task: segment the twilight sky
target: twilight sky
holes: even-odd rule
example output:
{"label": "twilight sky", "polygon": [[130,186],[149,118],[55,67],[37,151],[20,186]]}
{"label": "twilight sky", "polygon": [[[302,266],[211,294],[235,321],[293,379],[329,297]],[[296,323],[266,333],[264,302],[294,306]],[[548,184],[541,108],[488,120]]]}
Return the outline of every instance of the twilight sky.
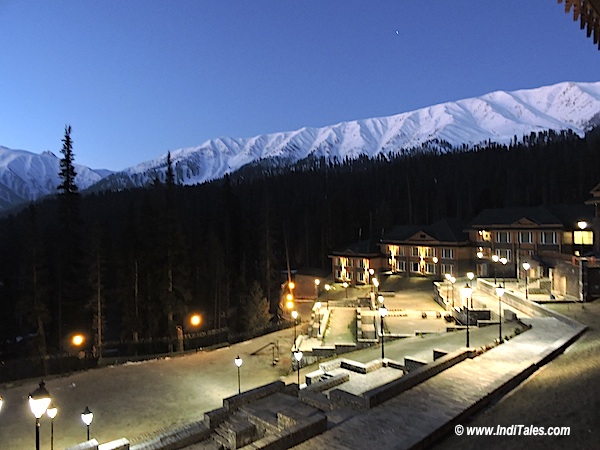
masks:
{"label": "twilight sky", "polygon": [[40,153],[48,149],[59,155],[65,124],[72,124],[76,162],[95,168],[122,169],[182,147],[195,146],[217,136],[246,137],[275,132],[330,125],[348,120],[392,115],[443,102],[481,95],[491,91],[531,88],[567,81],[600,81],[600,51],[555,0],[431,0],[427,2],[391,0],[113,0],[92,1],[60,0],[0,0],[0,146]]}

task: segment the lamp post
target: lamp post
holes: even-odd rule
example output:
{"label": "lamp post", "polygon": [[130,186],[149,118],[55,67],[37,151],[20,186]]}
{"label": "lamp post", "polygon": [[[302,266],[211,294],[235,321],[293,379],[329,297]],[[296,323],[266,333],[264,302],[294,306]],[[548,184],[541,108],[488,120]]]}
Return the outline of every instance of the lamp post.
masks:
{"label": "lamp post", "polygon": [[380,308],[379,309],[380,319],[381,339],[382,361],[385,357],[384,346],[384,318],[387,314],[387,310],[385,306],[382,301]]}
{"label": "lamp post", "polygon": [[318,299],[319,293],[319,286],[321,282],[320,279],[316,278],[315,278],[314,282],[315,288],[315,298]]}
{"label": "lamp post", "polygon": [[317,317],[317,321],[318,327],[317,337],[319,336],[320,332],[320,314],[321,302],[316,302],[315,305]]}
{"label": "lamp post", "polygon": [[243,362],[242,358],[238,355],[235,359],[234,361],[236,366],[237,366],[238,386],[238,394],[241,394],[241,388],[240,371],[240,367],[241,367]]}
{"label": "lamp post", "polygon": [[[502,257],[501,259],[500,257],[500,263],[505,267],[508,261],[506,257]],[[503,267],[503,287],[505,287],[505,279],[506,269]]]}
{"label": "lamp post", "polygon": [[93,418],[93,414],[89,409],[87,405],[84,410],[81,414],[81,418],[84,423],[87,427],[87,439],[89,442],[90,438],[90,425],[92,422]]}
{"label": "lamp post", "polygon": [[56,417],[58,410],[55,405],[51,403],[46,412],[49,417],[50,417],[51,421],[51,450],[55,449],[54,448],[54,428],[53,424],[54,422],[54,418]]}
{"label": "lamp post", "polygon": [[347,282],[343,282],[342,286],[344,287],[345,291],[345,298],[348,299],[348,290],[349,284]]}
{"label": "lamp post", "polygon": [[294,346],[297,338],[296,331],[296,323],[298,315],[298,313],[295,309],[291,314],[293,319],[294,325],[293,330],[294,328]]}
{"label": "lamp post", "polygon": [[472,281],[473,281],[474,277],[474,273],[472,272],[468,272],[467,275],[467,277],[469,281],[468,286],[472,289],[470,297],[470,308],[473,309],[472,294],[472,293],[474,289]]}
{"label": "lamp post", "polygon": [[294,358],[296,359],[297,363],[297,374],[298,390],[300,390],[300,363],[303,356],[303,355],[302,351],[298,348],[294,351]]}
{"label": "lamp post", "polygon": [[471,298],[472,294],[472,288],[468,283],[464,289],[465,295],[467,296],[466,307],[466,347],[470,347],[469,320],[470,322],[469,313],[469,302]]}
{"label": "lamp post", "polygon": [[329,292],[331,288],[332,287],[328,284],[325,284],[326,296],[326,301],[327,309],[329,309]]}
{"label": "lamp post", "polygon": [[528,299],[528,281],[529,271],[531,267],[529,263],[528,262],[524,262],[522,265],[523,268],[525,272],[525,289],[526,299]]}
{"label": "lamp post", "polygon": [[505,291],[503,287],[496,287],[496,294],[498,298],[498,303],[499,307],[498,311],[499,317],[499,343],[503,343],[502,332],[502,316],[501,303],[502,295],[503,297]]}
{"label": "lamp post", "polygon": [[30,408],[36,419],[35,439],[36,441],[36,450],[40,450],[40,419],[46,411],[51,401],[50,395],[45,386],[43,379],[39,384],[39,386],[33,393],[29,394],[29,402]]}
{"label": "lamp post", "polygon": [[375,276],[372,280],[373,281],[374,289],[374,295],[376,296],[378,295],[379,281]]}
{"label": "lamp post", "polygon": [[456,278],[452,276],[450,278],[450,282],[452,286],[452,306],[453,310],[455,306],[454,299],[454,283],[456,282]]}
{"label": "lamp post", "polygon": [[498,255],[497,254],[493,254],[495,255],[492,255],[492,260],[494,264],[493,263],[494,271],[494,285],[496,285],[497,281],[496,263],[498,263],[500,259]]}

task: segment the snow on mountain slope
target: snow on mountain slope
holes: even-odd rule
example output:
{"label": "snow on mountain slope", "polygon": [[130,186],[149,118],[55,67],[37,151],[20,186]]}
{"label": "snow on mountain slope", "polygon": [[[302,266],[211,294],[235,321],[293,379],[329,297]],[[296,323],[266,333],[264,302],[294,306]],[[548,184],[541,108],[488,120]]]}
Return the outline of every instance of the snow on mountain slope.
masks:
{"label": "snow on mountain slope", "polygon": [[[351,121],[319,128],[307,128],[246,138],[223,137],[208,141],[199,146],[176,150],[170,153],[178,183],[192,185],[219,178],[253,162],[266,161],[274,165],[292,164],[309,156],[341,160],[365,155],[371,157],[420,147],[426,145],[446,151],[452,151],[440,143],[445,142],[456,148],[466,145],[472,147],[489,141],[506,144],[535,132],[552,129],[557,131],[570,129],[581,135],[593,126],[600,124],[600,82],[587,83],[565,82],[550,86],[510,92],[497,91],[478,97],[449,102],[392,116]],[[55,193],[58,183],[59,159],[49,151],[39,155],[20,150],[11,150],[0,146],[0,210]],[[165,180],[167,156],[145,162],[116,173],[76,165],[78,186],[82,189],[113,190],[145,186],[157,179]]]}
{"label": "snow on mountain slope", "polygon": [[[60,159],[49,151],[37,154],[21,150],[14,150],[0,146],[0,211],[19,204],[28,202],[47,195],[55,194],[59,183]],[[80,189],[85,189],[113,172],[105,170],[95,171],[84,166],[74,165],[77,173],[76,182]]]}
{"label": "snow on mountain slope", "polygon": [[[224,137],[208,141],[199,146],[174,150],[171,155],[178,182],[185,184],[195,184],[219,178],[255,161],[267,160],[281,164],[292,164],[310,155],[341,160],[366,155],[371,157],[419,147],[428,143],[446,141],[454,147],[465,145],[472,147],[489,141],[506,144],[531,133],[546,130],[572,130],[581,135],[600,119],[600,82],[588,83],[565,82],[550,86],[510,92],[498,91],[478,97],[440,104],[418,110],[387,117],[351,121],[320,128],[303,128],[298,130],[238,139]],[[148,184],[156,179],[164,180],[166,169],[166,155],[158,159],[145,162],[109,176],[96,185],[93,189],[120,189]]]}

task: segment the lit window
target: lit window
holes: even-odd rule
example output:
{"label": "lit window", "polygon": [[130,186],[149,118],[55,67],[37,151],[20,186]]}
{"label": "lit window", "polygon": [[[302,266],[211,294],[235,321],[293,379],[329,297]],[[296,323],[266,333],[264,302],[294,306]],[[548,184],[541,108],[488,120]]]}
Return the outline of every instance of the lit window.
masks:
{"label": "lit window", "polygon": [[574,244],[577,245],[593,245],[593,232],[591,231],[574,231]]}

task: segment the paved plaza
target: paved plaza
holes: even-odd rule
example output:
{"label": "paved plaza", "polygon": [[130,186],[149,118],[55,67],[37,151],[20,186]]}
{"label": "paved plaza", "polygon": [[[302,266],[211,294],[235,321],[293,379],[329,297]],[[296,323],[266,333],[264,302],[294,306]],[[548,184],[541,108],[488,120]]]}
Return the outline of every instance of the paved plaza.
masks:
{"label": "paved plaza", "polygon": [[[297,373],[290,373],[292,330],[288,329],[225,348],[144,362],[113,366],[44,380],[60,410],[55,422],[55,449],[65,448],[85,440],[85,427],[79,417],[86,405],[95,413],[90,433],[101,443],[126,436],[135,445],[163,431],[201,420],[204,412],[220,407],[223,399],[237,393],[237,370],[232,360],[239,354],[243,359],[241,370],[242,390],[252,389],[274,380],[282,380],[288,383],[296,382]],[[34,420],[27,404],[27,394],[35,389],[39,380],[27,380],[0,387],[0,392],[6,401],[0,415],[0,449],[30,449],[34,442]],[[401,361],[407,356],[429,362],[433,359],[432,348],[451,352],[465,346],[465,331],[458,331],[449,334],[419,336],[386,342],[385,347],[386,358]],[[405,294],[386,299],[387,308],[408,311],[421,311],[427,304],[432,314],[427,318],[410,318],[418,323],[435,322],[434,312],[441,309],[432,300],[431,292],[418,285],[414,292],[407,288]],[[353,376],[346,386],[348,392],[357,394],[375,385],[392,380],[397,376],[391,369],[380,372],[379,381]],[[497,337],[498,327],[492,326],[470,330],[471,346],[476,347],[487,345]],[[343,356],[364,363],[381,358],[381,349],[379,345]],[[45,417],[42,421],[42,448],[49,448],[49,419]],[[272,348],[274,344],[280,351],[278,365],[272,366]],[[369,421],[369,414],[377,420],[382,419],[374,409],[362,419],[351,419]],[[316,369],[317,364],[302,369],[301,377]],[[454,382],[470,378],[466,372],[458,375]],[[526,340],[531,330],[512,341]],[[307,323],[297,328],[297,333],[306,332]],[[551,330],[556,327],[543,325],[533,328]],[[597,351],[597,341],[591,341],[588,346]],[[506,333],[512,332],[513,325],[505,324]],[[500,403],[491,410],[503,411]],[[597,310],[596,305],[590,305],[589,310]],[[532,403],[536,400],[534,396],[528,400]],[[399,425],[392,424],[394,431]]]}

